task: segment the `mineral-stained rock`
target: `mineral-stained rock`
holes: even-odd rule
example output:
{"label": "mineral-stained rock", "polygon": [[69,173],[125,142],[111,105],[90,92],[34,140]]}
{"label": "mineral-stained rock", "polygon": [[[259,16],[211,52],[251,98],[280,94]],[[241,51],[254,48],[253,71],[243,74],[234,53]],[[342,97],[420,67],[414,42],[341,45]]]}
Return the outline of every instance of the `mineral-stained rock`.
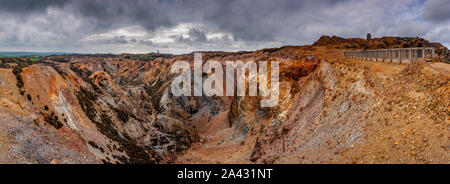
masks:
{"label": "mineral-stained rock", "polygon": [[[363,163],[380,162],[401,163],[405,162],[448,163],[448,144],[443,143],[448,140],[449,106],[449,78],[447,64],[420,62],[402,65],[351,60],[342,56],[343,48],[389,48],[396,47],[429,46],[428,42],[419,38],[400,38],[392,37],[374,38],[369,41],[362,39],[347,39],[323,36],[312,46],[290,46],[247,52],[203,52],[203,60],[230,61],[280,61],[280,80],[278,105],[274,107],[260,107],[261,96],[174,96],[170,89],[171,81],[178,75],[169,73],[174,61],[183,60],[193,64],[193,54],[177,55],[81,55],[49,56],[37,64],[18,59],[2,60],[0,71],[0,163],[7,163],[238,163]],[[432,43],[440,57],[447,55],[448,51]]]}

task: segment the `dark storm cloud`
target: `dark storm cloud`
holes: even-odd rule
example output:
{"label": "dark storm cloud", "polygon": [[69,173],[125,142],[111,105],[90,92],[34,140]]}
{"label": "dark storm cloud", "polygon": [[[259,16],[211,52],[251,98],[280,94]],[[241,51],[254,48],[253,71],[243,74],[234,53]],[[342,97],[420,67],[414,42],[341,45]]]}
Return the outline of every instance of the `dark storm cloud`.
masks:
{"label": "dark storm cloud", "polygon": [[[347,0],[327,0],[305,1],[292,0],[278,1],[259,1],[237,0],[222,1],[200,0],[187,1],[183,0],[129,0],[125,1],[121,0],[43,0],[36,1],[24,0],[0,0],[2,9],[7,12],[11,13],[44,12],[48,7],[58,8],[62,8],[69,13],[74,13],[84,18],[91,23],[89,26],[96,26],[94,29],[102,30],[124,26],[137,24],[149,30],[153,30],[162,27],[169,27],[177,24],[181,22],[199,22],[210,25],[215,26],[219,29],[231,33],[236,39],[243,40],[257,41],[272,40],[277,31],[285,25],[293,23],[291,16],[308,9],[318,9],[326,7],[330,7]],[[290,21],[285,19],[290,17]]]}
{"label": "dark storm cloud", "polygon": [[174,24],[166,13],[168,11],[163,9],[161,1],[157,0],[125,0],[108,1],[102,0],[74,0],[70,5],[74,12],[91,20],[95,21],[100,28],[104,28],[128,25],[133,25],[138,24],[150,30],[163,26],[170,26]]}
{"label": "dark storm cloud", "polygon": [[189,30],[187,38],[182,35],[176,35],[172,36],[176,41],[181,42],[193,42],[199,44],[197,43],[207,42],[208,40],[204,31],[197,29],[194,28]]}
{"label": "dark storm cloud", "polygon": [[[0,49],[10,46],[35,46],[39,50],[44,47],[53,48],[89,49],[103,46],[103,50],[108,49],[107,45],[133,45],[142,50],[159,47],[175,48],[173,52],[188,52],[193,49],[201,48],[215,50],[228,50],[232,45],[234,49],[255,49],[263,47],[272,47],[290,44],[309,44],[323,34],[333,34],[346,37],[361,37],[370,31],[375,36],[424,36],[435,39],[444,39],[443,43],[450,43],[449,37],[441,36],[443,30],[449,30],[448,25],[441,24],[449,19],[450,5],[444,0],[429,0],[424,3],[420,0],[400,0],[396,1],[386,0],[282,0],[278,1],[270,0],[84,0],[0,0]],[[143,28],[145,33],[133,34]],[[128,28],[125,34],[117,30]],[[422,18],[418,12],[423,12]]]}
{"label": "dark storm cloud", "polygon": [[69,0],[0,0],[0,11],[5,12],[15,13],[26,14],[34,12],[40,12],[44,11],[49,7],[59,7],[64,6],[67,2],[68,4]]}
{"label": "dark storm cloud", "polygon": [[[210,16],[206,16],[210,23],[218,22],[220,28],[226,29],[233,33],[235,37],[245,40],[259,41],[260,40],[270,40],[285,28],[290,29],[292,25],[296,25],[316,20],[309,20],[305,17],[302,17],[302,12],[309,12],[312,10],[319,10],[323,8],[331,7],[340,2],[344,2],[345,1],[327,0],[320,0],[312,2],[292,0],[294,1],[268,1],[256,4],[249,1],[238,1],[232,4],[229,4],[229,9],[217,10],[218,13],[214,13]],[[220,16],[223,14],[227,16]]]}
{"label": "dark storm cloud", "polygon": [[450,2],[447,0],[430,0],[424,3],[424,9],[423,16],[425,20],[429,20],[437,22],[442,21],[446,21],[450,20]]}
{"label": "dark storm cloud", "polygon": [[8,14],[20,17],[28,16],[31,13],[41,13],[45,14],[48,8],[64,9],[67,14],[74,14],[89,21],[96,26],[94,29],[107,29],[113,27],[120,27],[125,25],[138,24],[150,30],[163,26],[172,26],[171,18],[167,16],[167,11],[162,8],[163,1],[155,0],[74,0],[0,0],[0,9],[2,14]]}

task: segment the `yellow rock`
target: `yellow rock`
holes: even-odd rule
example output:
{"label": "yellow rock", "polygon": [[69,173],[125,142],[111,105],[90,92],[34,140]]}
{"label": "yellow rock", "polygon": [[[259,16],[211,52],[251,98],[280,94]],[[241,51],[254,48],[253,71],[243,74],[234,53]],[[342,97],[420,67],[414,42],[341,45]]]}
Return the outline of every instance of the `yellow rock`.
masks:
{"label": "yellow rock", "polygon": [[58,164],[60,162],[58,160],[54,159],[49,163],[54,164]]}

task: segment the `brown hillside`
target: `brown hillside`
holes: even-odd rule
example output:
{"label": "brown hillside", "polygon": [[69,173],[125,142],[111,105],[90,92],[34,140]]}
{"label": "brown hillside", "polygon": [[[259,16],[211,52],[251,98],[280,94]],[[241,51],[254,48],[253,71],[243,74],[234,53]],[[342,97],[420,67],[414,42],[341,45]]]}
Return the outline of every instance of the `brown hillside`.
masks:
{"label": "brown hillside", "polygon": [[335,36],[329,37],[331,36],[323,35],[312,45],[317,46],[327,46],[327,48],[348,49],[380,49],[399,48],[422,47],[433,47],[436,49],[435,52],[438,55],[439,61],[444,62],[450,63],[450,51],[440,43],[432,43],[422,38],[417,37],[413,38],[407,37],[391,37],[373,38],[369,40],[358,38],[343,38]]}

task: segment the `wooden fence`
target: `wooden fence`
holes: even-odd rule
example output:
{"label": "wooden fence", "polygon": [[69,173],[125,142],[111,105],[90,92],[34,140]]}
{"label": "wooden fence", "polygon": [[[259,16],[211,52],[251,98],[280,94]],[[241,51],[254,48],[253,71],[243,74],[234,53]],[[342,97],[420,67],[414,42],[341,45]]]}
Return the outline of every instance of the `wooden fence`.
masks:
{"label": "wooden fence", "polygon": [[384,49],[368,50],[352,51],[348,51],[344,52],[344,55],[349,58],[356,59],[372,61],[393,62],[399,62],[397,63],[407,62],[411,62],[416,59],[423,58],[421,59],[430,58],[434,58],[434,48],[430,47],[420,47],[418,48],[406,48]]}

